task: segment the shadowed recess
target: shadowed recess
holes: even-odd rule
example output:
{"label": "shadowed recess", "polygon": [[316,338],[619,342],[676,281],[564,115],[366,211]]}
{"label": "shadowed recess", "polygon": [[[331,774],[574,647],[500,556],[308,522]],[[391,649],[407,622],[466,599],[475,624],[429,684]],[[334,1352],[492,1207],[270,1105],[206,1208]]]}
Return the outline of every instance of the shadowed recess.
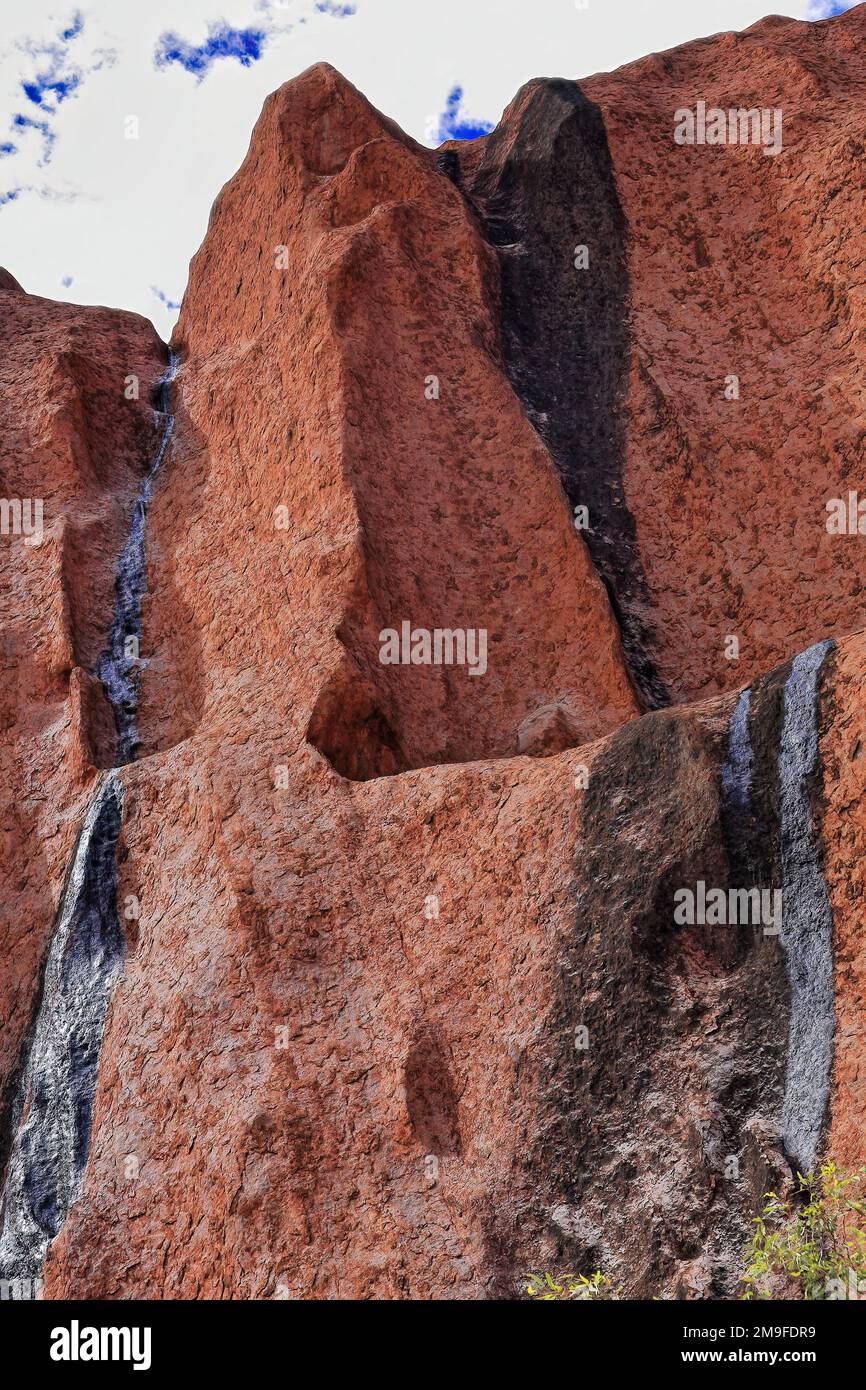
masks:
{"label": "shadowed recess", "polygon": [[[538,1137],[529,1159],[546,1204],[525,1217],[556,1233],[558,1263],[592,1268],[603,1258],[632,1296],[647,1296],[666,1282],[676,1288],[700,1249],[708,1254],[705,1287],[714,1298],[737,1295],[742,1249],[760,1196],[786,1167],[777,1135],[767,1134],[764,1119],[780,1112],[785,1057],[786,991],[784,961],[777,940],[757,941],[751,929],[726,924],[679,926],[674,921],[674,893],[700,881],[726,889],[728,872],[720,788],[728,731],[691,714],[656,711],[629,724],[608,740],[592,764],[581,816],[581,835],[573,883],[574,929],[561,945],[559,994],[537,1041],[539,1113],[533,1128]],[[735,1162],[738,1182],[724,1180],[725,1166]],[[612,1208],[608,1193],[623,1194]]]}
{"label": "shadowed recess", "polygon": [[[638,554],[634,521],[624,498],[624,409],[629,353],[629,285],[625,245],[627,230],[616,187],[602,115],[574,82],[559,80],[533,81],[521,90],[502,122],[486,139],[478,167],[463,188],[478,208],[488,238],[497,249],[501,265],[503,342],[509,376],[528,416],[554,460],[571,505],[589,508],[589,529],[582,531],[619,623],[624,652],[635,687],[649,709],[669,704],[669,695],[655,667],[647,585]],[[587,248],[588,268],[576,268],[578,247]]]}
{"label": "shadowed recess", "polygon": [[420,1032],[411,1046],[405,1065],[405,1085],[407,1109],[411,1125],[420,1145],[425,1153],[434,1155],[459,1154],[461,1146],[457,1101],[447,1045],[438,1030],[430,1028]]}
{"label": "shadowed recess", "polygon": [[179,365],[178,358],[172,353],[166,370],[157,385],[156,408],[164,420],[162,436],[156,455],[135,500],[131,528],[117,567],[114,611],[108,638],[108,648],[100,656],[96,671],[113,710],[117,734],[115,765],[122,765],[134,760],[139,744],[136,722],[140,677],[141,603],[146,584],[146,566],[145,545],[147,516],[152,496],[153,482],[160,468],[173,433],[174,419],[170,404],[171,386]]}
{"label": "shadowed recess", "polygon": [[325,757],[337,773],[350,780],[364,781],[405,771],[408,766],[396,735],[378,704],[375,690],[352,659],[347,655],[321,691],[312,712],[306,734],[307,742]]}

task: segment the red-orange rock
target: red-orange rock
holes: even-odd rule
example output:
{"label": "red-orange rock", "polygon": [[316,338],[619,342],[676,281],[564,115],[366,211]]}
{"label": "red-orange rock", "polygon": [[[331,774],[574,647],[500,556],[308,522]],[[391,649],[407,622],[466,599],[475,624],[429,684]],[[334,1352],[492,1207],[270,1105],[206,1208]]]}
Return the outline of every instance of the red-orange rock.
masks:
{"label": "red-orange rock", "polygon": [[112,761],[114,730],[93,666],[104,642],[111,614],[115,564],[129,526],[130,510],[138,479],[155,439],[149,395],[160,368],[162,349],[151,325],[136,315],[51,302],[25,293],[10,273],[0,271],[0,319],[4,349],[0,369],[0,498],[20,506],[3,517],[0,575],[0,780],[2,787],[0,982],[0,1091],[3,1120],[8,1119],[8,1082],[30,1023],[43,958],[68,863],[93,783],[94,769]]}
{"label": "red-orange rock", "polygon": [[[751,1220],[767,1187],[784,1188],[802,1146],[861,1162],[859,902],[850,887],[859,849],[859,691],[863,678],[858,538],[826,533],[824,500],[850,481],[862,433],[861,185],[854,179],[866,92],[854,64],[866,11],[821,26],[774,20],[585,82],[530,83],[486,140],[433,153],[417,147],[327,66],[314,68],[269,97],[243,167],[218,198],[177,327],[176,428],[149,517],[140,758],[128,767],[118,875],[128,957],[106,1021],[84,1187],[47,1255],[47,1296],[469,1298],[516,1294],[522,1271],[557,1264],[604,1270],[630,1294],[735,1298]],[[91,671],[110,602],[108,547],[98,546],[93,607],[70,598],[58,656],[38,676],[77,740],[38,789],[66,838],[59,846],[36,820],[6,841],[11,865],[31,846],[51,856],[41,899],[23,882],[34,974],[93,763],[106,760]],[[700,99],[786,106],[784,152],[674,146],[673,112]],[[140,419],[140,453],[84,491],[82,470],[58,467],[71,519],[102,506],[119,527],[154,443],[150,424],[117,401],[100,415],[117,446],[125,420]],[[136,319],[33,302],[4,280],[1,304],[89,324],[107,380],[132,359],[152,382],[159,355]],[[699,886],[783,894],[787,937],[756,923],[677,922],[677,893]],[[485,631],[485,664],[382,664],[383,632]],[[811,1019],[790,963],[807,885],[835,934],[815,957]],[[8,601],[20,624],[42,591],[23,570]],[[813,1023],[824,1052],[801,1065]],[[827,635],[841,638],[833,652],[799,653]],[[739,401],[722,396],[728,374],[740,376]],[[590,270],[575,268],[574,246],[587,244]],[[740,661],[725,659],[728,635],[740,636]]]}
{"label": "red-orange rock", "polygon": [[835,1036],[833,1081],[827,1142],[827,1154],[845,1169],[863,1164],[866,1121],[866,1058],[864,1052],[862,1022],[866,982],[866,955],[862,915],[864,862],[861,850],[866,829],[866,804],[862,763],[866,741],[866,706],[863,701],[865,644],[863,633],[838,647],[832,663],[833,680],[825,688],[822,704],[821,756],[826,797],[820,818],[827,884],[833,911],[835,971]]}
{"label": "red-orange rock", "polygon": [[[827,24],[769,18],[741,34],[719,35],[581,82],[536,82],[523,89],[493,135],[452,149],[467,194],[476,200],[503,263],[506,348],[516,385],[536,413],[574,501],[589,504],[599,561],[618,587],[637,658],[656,676],[660,701],[694,699],[738,686],[795,650],[827,635],[843,635],[866,622],[859,542],[827,534],[826,502],[860,486],[865,426],[863,273],[863,49],[866,14],[860,7]],[[676,145],[675,112],[709,106],[778,109],[783,112],[781,152],[769,158],[756,146]],[[574,250],[587,246],[589,270],[574,269]],[[728,636],[739,637],[739,661],[726,656]]]}

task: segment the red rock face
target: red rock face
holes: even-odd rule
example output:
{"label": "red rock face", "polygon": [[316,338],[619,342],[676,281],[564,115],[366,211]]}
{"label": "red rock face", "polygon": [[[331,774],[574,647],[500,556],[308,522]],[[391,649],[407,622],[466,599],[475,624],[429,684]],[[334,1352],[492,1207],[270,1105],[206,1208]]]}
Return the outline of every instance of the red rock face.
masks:
{"label": "red rock face", "polygon": [[[805,25],[771,18],[747,31],[701,42],[585,84],[586,94],[602,111],[629,236],[628,255],[632,310],[624,478],[654,612],[659,667],[675,700],[696,698],[736,686],[813,641],[854,631],[866,621],[859,544],[826,533],[826,502],[857,486],[864,441],[864,303],[857,290],[864,262],[863,223],[863,11],[854,11],[832,24]],[[782,151],[770,158],[754,147],[674,146],[670,139],[671,113],[702,98],[721,106],[778,108],[784,112]],[[726,635],[740,636],[740,663],[724,659]],[[739,400],[725,399],[726,378],[739,377]]]}
{"label": "red rock face", "polygon": [[[856,11],[829,25],[767,19],[744,33],[718,36],[580,83],[538,82],[525,87],[490,138],[453,148],[467,190],[482,211],[503,265],[508,356],[517,388],[536,411],[573,501],[587,503],[596,529],[595,552],[619,592],[635,666],[653,703],[698,698],[738,686],[799,647],[858,628],[864,620],[859,548],[826,533],[826,503],[856,486],[863,445],[863,303],[855,287],[862,278],[863,14]],[[674,142],[675,112],[710,107],[781,110],[782,150],[769,158],[753,145],[679,145]],[[589,270],[574,270],[574,248],[587,246]],[[739,637],[739,662],[726,658],[726,638]]]}
{"label": "red rock face", "polygon": [[[223,615],[210,632],[193,622],[210,689],[249,665],[247,621],[236,613],[239,576],[262,597],[255,665],[268,687],[270,662],[292,662],[280,717],[346,777],[358,780],[424,765],[517,753],[522,727],[544,706],[561,704],[575,744],[599,736],[637,713],[608,602],[584,546],[577,540],[557,478],[505,375],[498,346],[496,261],[459,192],[436,170],[435,156],[411,144],[333,72],[322,67],[301,77],[268,100],[243,168],[219,197],[204,246],[195,259],[176,337],[183,354],[180,450],[204,460],[206,484],[195,487],[190,468],[174,467],[176,495],[164,494],[167,509],[195,508],[207,530],[205,569],[198,526],[187,537],[169,536],[178,587],[195,610],[216,600]],[[382,665],[380,632],[401,630],[486,632],[486,673],[471,675],[469,666]],[[175,603],[154,588],[153,623],[168,666],[184,660],[170,655]],[[154,662],[149,694],[159,719],[164,702]],[[225,717],[202,689],[199,718]],[[217,311],[200,313],[204,293]]]}
{"label": "red rock face", "polygon": [[[268,98],[243,167],[221,193],[191,273],[176,336],[175,430],[148,519],[139,759],[129,766],[117,871],[128,954],[106,1020],[84,1183],[44,1265],[47,1297],[474,1298],[517,1293],[521,1271],[554,1263],[604,1270],[634,1296],[735,1297],[751,1220],[766,1188],[783,1188],[804,1151],[861,1162],[857,857],[862,643],[858,538],[828,535],[824,502],[850,483],[863,429],[856,166],[865,94],[854,58],[866,21],[856,11],[828,25],[773,21],[582,83],[530,83],[486,140],[433,153],[416,146],[328,67],[315,67]],[[24,351],[48,353],[11,488],[37,487],[39,424],[45,418],[78,463],[52,463],[69,530],[90,524],[100,536],[51,588],[46,570],[10,569],[9,611],[18,622],[44,601],[43,654],[56,620],[64,654],[38,658],[35,703],[18,691],[3,719],[72,729],[62,758],[33,764],[42,810],[6,835],[30,965],[7,968],[11,1058],[23,1038],[59,888],[94,770],[113,759],[91,672],[109,621],[111,577],[135,487],[156,446],[146,390],[134,406],[109,389],[130,370],[152,385],[161,359],[152,336],[131,316],[45,305],[3,282],[0,303],[28,327],[19,380],[33,376]],[[674,145],[673,111],[701,100],[785,108],[783,152]],[[698,887],[783,894],[785,925],[676,920],[677,893]],[[383,663],[388,630],[473,633],[475,662]],[[54,358],[76,329],[88,334],[66,431]],[[806,994],[790,964],[807,904],[815,906]],[[827,635],[842,638],[831,652],[801,653]],[[15,878],[41,853],[41,880]],[[723,397],[728,374],[740,376],[739,399]]]}
{"label": "red rock face", "polygon": [[0,756],[3,814],[0,847],[3,929],[0,938],[0,1092],[4,1117],[9,1101],[9,1079],[31,1019],[41,967],[68,862],[93,783],[94,769],[112,762],[114,738],[111,716],[93,671],[110,621],[116,560],[125,539],[138,478],[154,441],[149,395],[161,367],[162,349],[150,324],[131,314],[59,304],[28,295],[6,271],[0,273],[0,322],[4,339],[0,370],[0,498],[20,508],[4,515],[0,575],[0,722],[3,734]]}
{"label": "red rock face", "polygon": [[866,1101],[863,1079],[862,1006],[866,969],[860,904],[863,863],[860,847],[864,832],[864,806],[862,768],[864,723],[863,684],[863,634],[838,647],[832,666],[833,680],[825,691],[822,706],[821,756],[825,788],[833,788],[823,807],[822,826],[826,878],[832,906],[834,929],[836,1024],[832,1096],[827,1141],[828,1155],[840,1164],[851,1168],[863,1162]]}

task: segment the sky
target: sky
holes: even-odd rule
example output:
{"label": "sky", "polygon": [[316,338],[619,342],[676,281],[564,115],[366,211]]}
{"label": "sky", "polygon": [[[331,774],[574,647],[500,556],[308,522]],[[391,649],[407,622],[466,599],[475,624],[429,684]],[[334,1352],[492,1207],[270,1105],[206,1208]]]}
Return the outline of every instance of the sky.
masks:
{"label": "sky", "polygon": [[0,263],[30,292],[61,300],[128,308],[151,318],[163,339],[169,337],[186,283],[188,263],[203,239],[211,203],[245,156],[253,126],[268,93],[318,60],[329,61],[412,136],[432,147],[449,138],[469,138],[492,127],[521,84],[536,76],[582,77],[720,30],[744,28],[770,13],[817,19],[852,8],[856,0],[612,0],[182,0],[97,0],[79,5],[45,0],[0,0]]}

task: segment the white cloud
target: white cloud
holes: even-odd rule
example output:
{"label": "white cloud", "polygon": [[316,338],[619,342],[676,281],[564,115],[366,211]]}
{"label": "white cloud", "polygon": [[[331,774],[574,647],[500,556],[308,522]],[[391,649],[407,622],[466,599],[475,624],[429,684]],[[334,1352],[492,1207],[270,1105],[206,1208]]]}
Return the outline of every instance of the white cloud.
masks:
{"label": "white cloud", "polygon": [[[81,4],[82,27],[77,31],[77,5],[59,6],[55,0],[4,0],[3,31],[9,37],[0,56],[0,241],[3,263],[31,293],[129,308],[152,318],[162,336],[169,334],[186,283],[188,262],[202,241],[212,200],[240,163],[266,94],[316,61],[328,60],[358,86],[372,102],[422,142],[437,128],[456,86],[464,90],[454,119],[494,123],[521,84],[533,76],[586,76],[702,35],[755,23],[768,10],[767,0],[667,0],[666,5],[647,5],[644,0],[590,0],[586,10],[571,0],[283,0],[147,0],[147,4],[102,0]],[[264,33],[247,55],[214,52],[222,34],[231,50],[232,31]],[[179,57],[158,67],[155,59],[163,35],[176,35]],[[810,0],[771,7],[803,18]],[[21,82],[37,80],[38,102],[25,96]],[[13,126],[16,113],[46,127]]]}

